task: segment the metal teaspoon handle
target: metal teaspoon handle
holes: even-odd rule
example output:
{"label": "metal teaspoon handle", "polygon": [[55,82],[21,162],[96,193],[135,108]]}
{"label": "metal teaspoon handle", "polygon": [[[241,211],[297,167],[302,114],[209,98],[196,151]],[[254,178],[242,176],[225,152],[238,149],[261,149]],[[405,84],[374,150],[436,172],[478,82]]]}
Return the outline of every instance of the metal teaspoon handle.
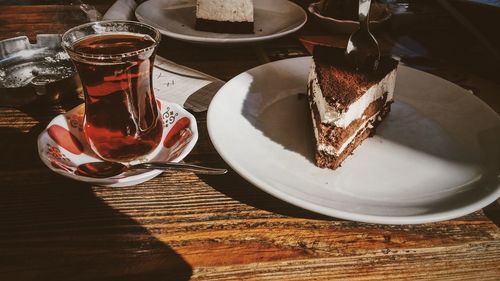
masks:
{"label": "metal teaspoon handle", "polygon": [[198,174],[219,175],[227,173],[227,169],[212,168],[195,165],[182,163],[175,163],[169,162],[171,163],[157,162],[148,162],[150,163],[145,163],[132,166],[131,168],[139,168],[152,169],[169,170],[190,171]]}
{"label": "metal teaspoon handle", "polygon": [[371,0],[359,0],[358,17],[359,15],[360,28],[363,29],[368,30],[369,28],[368,23],[369,25],[369,15],[371,4]]}

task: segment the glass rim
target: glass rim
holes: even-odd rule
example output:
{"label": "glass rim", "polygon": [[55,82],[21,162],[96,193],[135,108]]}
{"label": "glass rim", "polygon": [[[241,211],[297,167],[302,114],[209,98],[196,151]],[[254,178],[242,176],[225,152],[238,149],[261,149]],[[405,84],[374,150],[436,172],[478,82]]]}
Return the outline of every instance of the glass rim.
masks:
{"label": "glass rim", "polygon": [[[158,29],[150,25],[140,22],[136,21],[124,20],[104,20],[102,21],[96,21],[83,24],[73,27],[62,34],[61,41],[63,46],[66,51],[70,54],[75,54],[79,56],[88,58],[105,60],[112,59],[121,59],[127,57],[129,57],[155,49],[161,41],[161,34]],[[109,24],[112,23],[120,23],[134,25],[144,27],[151,30],[154,35],[153,39],[154,43],[152,46],[146,47],[138,50],[127,52],[112,54],[90,54],[74,50],[73,44],[68,42],[67,38],[69,34],[79,29],[95,25],[102,24]],[[105,31],[103,32],[94,34],[118,33],[121,31]],[[134,31],[129,33],[135,33]],[[85,38],[86,36],[81,37]],[[92,34],[86,35],[88,36]]]}

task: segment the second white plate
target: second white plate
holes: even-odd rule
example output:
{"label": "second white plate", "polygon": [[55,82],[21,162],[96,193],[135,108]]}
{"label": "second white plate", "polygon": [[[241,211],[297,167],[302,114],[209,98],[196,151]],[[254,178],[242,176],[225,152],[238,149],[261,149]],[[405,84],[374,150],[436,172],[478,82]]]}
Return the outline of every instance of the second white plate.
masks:
{"label": "second white plate", "polygon": [[482,208],[497,199],[500,194],[500,117],[483,102],[461,87],[435,76],[404,66],[399,67],[395,92],[395,101],[390,114],[378,129],[375,136],[364,141],[336,171],[316,167],[313,158],[313,137],[305,92],[311,57],[303,57],[279,61],[260,66],[241,74],[224,85],[212,101],[208,113],[208,130],[214,146],[227,163],[242,176],[271,195],[303,208],[334,217],[365,222],[391,224],[407,224],[433,222],[462,216]]}
{"label": "second white plate", "polygon": [[296,31],[302,27],[307,21],[307,14],[301,7],[287,0],[254,0],[254,34],[232,34],[207,32],[195,30],[195,16],[196,4],[194,0],[149,0],[138,6],[135,12],[137,19],[142,22],[152,25],[159,29],[161,33],[167,36],[192,43],[207,44],[233,44],[250,43],[274,39]]}

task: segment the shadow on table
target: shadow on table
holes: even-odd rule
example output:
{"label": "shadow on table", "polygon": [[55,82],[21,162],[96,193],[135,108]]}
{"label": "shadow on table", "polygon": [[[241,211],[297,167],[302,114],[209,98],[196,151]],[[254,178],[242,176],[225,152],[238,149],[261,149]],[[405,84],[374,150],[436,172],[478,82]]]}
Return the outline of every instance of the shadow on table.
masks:
{"label": "shadow on table", "polygon": [[205,176],[199,175],[200,179],[216,190],[235,200],[259,209],[286,216],[309,219],[322,220],[333,220],[338,221],[342,219],[333,218],[312,212],[295,206],[270,195],[259,189],[233,171],[231,169],[225,176]]}
{"label": "shadow on table", "polygon": [[[82,100],[70,99],[56,105],[49,105],[42,102],[38,102],[31,104],[22,106],[16,109],[6,109],[13,112],[6,113],[15,116],[20,116],[19,119],[12,118],[15,128],[7,127],[0,127],[0,150],[1,154],[0,171],[12,171],[28,169],[40,166],[41,162],[38,156],[37,139],[40,134],[54,117],[58,115],[63,111],[68,111],[82,103]],[[31,122],[35,123],[31,128],[23,130],[17,128],[17,122],[28,125]]]}
{"label": "shadow on table", "polygon": [[494,223],[499,227],[500,227],[500,201],[498,200],[497,200],[483,209],[484,214]]}
{"label": "shadow on table", "polygon": [[183,258],[167,245],[153,237],[151,233],[135,220],[109,206],[96,196],[89,185],[63,178],[46,169],[38,158],[36,147],[37,129],[29,133],[23,133],[15,129],[0,128],[2,153],[0,193],[0,280],[182,280],[188,280],[192,274],[192,269]]}

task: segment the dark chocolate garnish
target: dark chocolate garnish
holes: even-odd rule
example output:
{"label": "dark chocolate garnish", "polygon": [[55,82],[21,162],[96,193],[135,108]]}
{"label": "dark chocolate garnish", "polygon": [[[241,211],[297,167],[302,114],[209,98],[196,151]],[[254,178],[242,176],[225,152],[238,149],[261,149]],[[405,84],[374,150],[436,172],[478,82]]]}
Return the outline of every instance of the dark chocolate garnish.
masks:
{"label": "dark chocolate garnish", "polygon": [[221,33],[245,34],[254,34],[254,22],[240,22],[220,21],[210,20],[197,18],[195,28],[196,30]]}

